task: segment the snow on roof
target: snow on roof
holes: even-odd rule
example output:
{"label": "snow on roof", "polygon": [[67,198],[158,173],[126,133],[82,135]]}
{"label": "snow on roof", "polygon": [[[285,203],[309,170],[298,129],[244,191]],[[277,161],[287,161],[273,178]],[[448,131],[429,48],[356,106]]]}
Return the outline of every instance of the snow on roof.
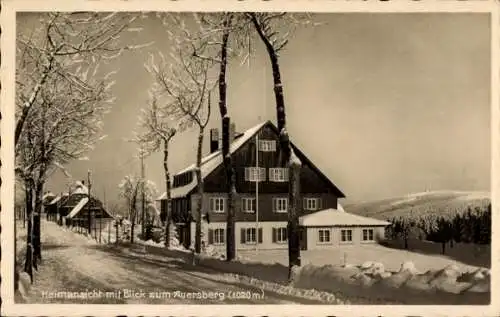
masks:
{"label": "snow on roof", "polygon": [[160,211],[154,203],[149,203],[151,204],[147,204],[149,205],[147,206],[149,210],[152,210],[155,214],[160,215]]}
{"label": "snow on roof", "polygon": [[81,209],[85,206],[89,199],[86,197],[82,199],[81,199],[78,204],[74,207],[68,215],[67,218],[72,218],[77,214],[78,214]]}
{"label": "snow on roof", "polygon": [[51,200],[48,204],[51,205],[56,203],[60,200],[61,200],[62,197],[60,196],[56,196],[55,198]]}
{"label": "snow on roof", "polygon": [[88,188],[80,182],[77,182],[76,185],[76,189],[70,194],[88,194]]}
{"label": "snow on roof", "polygon": [[42,197],[42,200],[46,200],[48,198],[52,196],[53,197],[56,195],[54,194],[53,193],[49,191],[50,192],[45,193]]}
{"label": "snow on roof", "polygon": [[[204,157],[201,162],[201,175],[203,179],[212,172],[216,168],[223,163],[222,151],[219,150]],[[260,123],[253,127],[240,134],[238,138],[233,141],[230,146],[230,153],[232,154],[237,150],[259,131],[264,125],[271,121],[266,121]],[[174,188],[171,191],[171,197],[173,198],[184,197],[192,190],[196,187],[197,183],[196,179],[193,176],[193,181],[185,186]],[[196,164],[192,164],[184,169],[176,173],[175,175],[179,175],[190,171],[194,171],[196,167]],[[166,193],[164,193],[156,200],[161,200],[166,199]]]}
{"label": "snow on roof", "polygon": [[[242,135],[236,139],[231,143],[230,148],[230,153],[232,154],[254,135],[259,130],[270,121],[264,121],[240,134]],[[214,168],[221,164],[223,159],[221,153],[223,151],[219,150],[215,152],[208,155],[203,158],[201,163],[202,173],[202,178],[204,175],[204,171],[210,170],[207,174],[211,172],[210,168]],[[174,175],[179,175],[191,170],[195,170],[196,164],[191,164],[191,165],[182,170]],[[210,166],[205,164],[210,163]],[[215,164],[216,161],[219,164]]]}
{"label": "snow on roof", "polygon": [[311,227],[318,226],[386,226],[391,224],[389,222],[371,218],[360,216],[345,212],[339,203],[339,209],[327,209],[323,210],[310,214],[299,217],[299,224],[306,227],[311,226]]}

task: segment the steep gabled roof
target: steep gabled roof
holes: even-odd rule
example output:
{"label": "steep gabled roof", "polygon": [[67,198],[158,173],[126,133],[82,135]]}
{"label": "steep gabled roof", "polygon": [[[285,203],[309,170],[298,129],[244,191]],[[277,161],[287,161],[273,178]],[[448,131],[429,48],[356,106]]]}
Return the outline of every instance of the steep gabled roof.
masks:
{"label": "steep gabled roof", "polygon": [[68,215],[67,218],[72,218],[78,214],[87,203],[89,199],[87,197],[83,197],[78,203],[71,211]]}
{"label": "steep gabled roof", "polygon": [[50,192],[46,192],[48,193],[45,193],[42,197],[43,204],[47,205],[51,203],[51,202],[56,196],[56,195]]}
{"label": "steep gabled roof", "polygon": [[[240,134],[237,137],[230,145],[230,153],[232,154],[240,148],[260,131],[263,127],[267,126],[271,128],[275,133],[279,135],[278,129],[270,120],[260,123]],[[222,150],[219,150],[202,158],[201,165],[201,175],[203,179],[213,172],[216,168],[223,164]],[[291,141],[291,145],[297,156],[304,162],[325,181],[333,188],[338,198],[343,198],[345,196],[336,185],[317,168]],[[171,197],[174,198],[183,197],[189,194],[196,188],[197,184],[195,177],[192,180],[189,184],[171,189]],[[176,173],[174,176],[179,175],[196,169],[196,164],[192,164]],[[166,199],[166,191],[156,200],[161,200]]]}
{"label": "steep gabled roof", "polygon": [[[214,171],[217,167],[223,163],[222,150],[219,150],[202,158],[201,165],[201,176],[204,178]],[[258,132],[263,127],[268,123],[272,123],[269,121],[262,122],[240,134],[230,145],[230,153],[232,154],[240,148]],[[198,185],[194,176],[192,182],[182,187],[173,188],[171,191],[172,198],[183,197],[190,193]],[[180,175],[187,172],[196,170],[196,164],[191,164],[191,165],[178,172],[173,176]],[[161,200],[166,199],[166,192],[165,192],[156,200]]]}

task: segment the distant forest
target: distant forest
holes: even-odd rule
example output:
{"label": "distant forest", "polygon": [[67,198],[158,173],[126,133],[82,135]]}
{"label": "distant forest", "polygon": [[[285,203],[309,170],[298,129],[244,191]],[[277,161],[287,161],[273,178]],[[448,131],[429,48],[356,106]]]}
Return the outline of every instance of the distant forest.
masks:
{"label": "distant forest", "polygon": [[415,212],[411,212],[401,216],[386,219],[393,224],[386,229],[386,237],[393,240],[400,239],[404,241],[406,250],[408,248],[408,239],[415,238],[440,243],[442,244],[442,253],[446,253],[446,246],[448,242],[452,248],[454,242],[459,243],[471,243],[483,245],[489,245],[491,242],[491,203],[485,206],[469,206],[462,210],[457,210],[453,213],[425,212],[426,213]]}

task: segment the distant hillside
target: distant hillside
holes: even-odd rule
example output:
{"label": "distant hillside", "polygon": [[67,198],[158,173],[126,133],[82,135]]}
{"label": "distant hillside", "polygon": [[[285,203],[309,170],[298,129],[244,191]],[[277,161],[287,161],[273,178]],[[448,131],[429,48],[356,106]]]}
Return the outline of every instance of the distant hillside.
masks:
{"label": "distant hillside", "polygon": [[490,194],[486,192],[470,192],[448,191],[433,191],[411,194],[404,197],[395,198],[345,205],[344,208],[347,212],[383,220],[391,219],[395,217],[403,217],[411,215],[418,216],[429,214],[434,214],[449,215],[466,211],[469,206],[473,209],[479,207],[482,209],[490,203]]}

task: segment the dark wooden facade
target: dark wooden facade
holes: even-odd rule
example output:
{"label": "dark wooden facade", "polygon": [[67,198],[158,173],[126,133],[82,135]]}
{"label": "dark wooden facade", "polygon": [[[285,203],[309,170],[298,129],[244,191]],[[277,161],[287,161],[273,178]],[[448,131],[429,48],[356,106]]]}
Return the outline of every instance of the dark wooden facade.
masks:
{"label": "dark wooden facade", "polygon": [[[259,182],[259,221],[287,221],[287,213],[277,213],[273,211],[273,198],[281,197],[286,198],[288,194],[288,182],[274,182],[269,179],[269,168],[279,167],[279,145],[277,128],[269,121],[258,132],[260,140],[276,140],[276,151],[268,152],[258,151],[258,166],[266,169],[266,180]],[[332,208],[337,208],[337,200],[346,196],[299,150],[293,146],[295,152],[302,162],[301,177],[301,193],[303,198],[320,197],[322,201],[321,209]],[[238,194],[235,213],[236,221],[255,221],[255,213],[242,212],[241,197],[255,197],[256,186],[254,182],[245,180],[245,168],[257,166],[256,141],[255,135],[250,138],[232,154],[236,175],[236,187]],[[209,208],[209,197],[224,197],[227,192],[226,175],[222,163],[204,178],[204,207]],[[193,188],[186,197],[172,199],[172,213],[173,221],[177,223],[188,223],[193,220],[191,206],[197,195],[196,188]],[[193,181],[193,171],[174,176],[173,183],[174,188],[185,186]],[[209,222],[226,222],[226,209],[224,213],[208,212]],[[162,200],[161,205],[162,215],[166,209],[166,200]],[[311,213],[315,211],[303,211],[302,214]],[[204,214],[209,210],[204,210]]]}

